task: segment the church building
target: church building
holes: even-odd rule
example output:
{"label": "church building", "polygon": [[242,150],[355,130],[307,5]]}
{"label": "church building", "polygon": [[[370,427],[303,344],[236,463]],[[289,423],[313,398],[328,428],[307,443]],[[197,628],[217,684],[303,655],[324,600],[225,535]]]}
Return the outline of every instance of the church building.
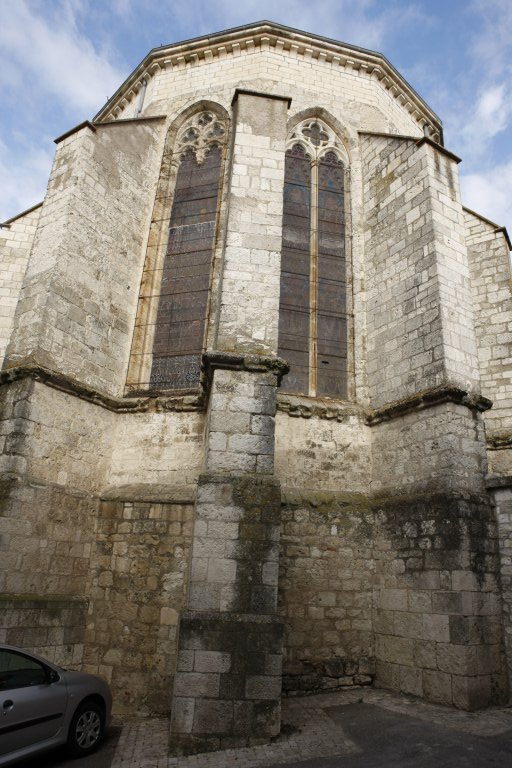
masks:
{"label": "church building", "polygon": [[464,206],[459,193],[458,157],[444,146],[441,120],[381,53],[377,53],[265,21],[153,49],[94,117],[57,138],[55,158],[44,202],[0,225],[0,641],[33,650],[59,663],[103,675],[111,682],[117,714],[171,716],[171,748],[177,754],[259,743],[280,733],[280,697],[370,684],[470,711],[509,700],[512,671],[512,304],[509,237],[505,229]]}

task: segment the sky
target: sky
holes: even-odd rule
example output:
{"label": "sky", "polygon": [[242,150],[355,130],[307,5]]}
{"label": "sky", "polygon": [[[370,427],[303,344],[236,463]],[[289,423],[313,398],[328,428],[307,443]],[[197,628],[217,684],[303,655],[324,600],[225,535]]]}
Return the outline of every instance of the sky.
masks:
{"label": "sky", "polygon": [[383,53],[443,121],[445,146],[464,160],[459,166],[463,204],[512,231],[512,0],[57,0],[0,0],[0,222],[42,201],[55,150],[53,139],[86,119],[90,120],[152,48],[265,19]]}

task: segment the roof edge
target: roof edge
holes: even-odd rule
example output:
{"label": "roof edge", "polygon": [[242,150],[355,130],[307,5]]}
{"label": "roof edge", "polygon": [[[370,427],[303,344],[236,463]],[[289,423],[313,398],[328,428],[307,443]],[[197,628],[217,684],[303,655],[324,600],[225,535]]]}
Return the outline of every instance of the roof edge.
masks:
{"label": "roof edge", "polygon": [[418,113],[417,118],[422,118],[433,125],[442,141],[442,121],[423,99],[383,54],[312,33],[306,32],[274,22],[264,20],[203,36],[165,45],[152,49],[93,118],[94,122],[107,118],[126,95],[129,102],[142,86],[142,79],[148,77],[172,63],[172,59],[186,64],[198,62],[201,53],[209,49],[225,47],[227,54],[233,53],[233,47],[240,49],[240,44],[243,40],[254,38],[259,42],[268,35],[270,44],[279,40],[292,46],[304,47],[317,46],[313,53],[323,47],[331,61],[336,58],[342,66],[349,65],[358,70],[363,68],[375,73],[379,79],[397,98],[401,95],[403,104],[409,103],[411,114]]}
{"label": "roof edge", "polygon": [[464,211],[472,215],[491,226],[494,230],[494,233],[497,234],[501,233],[505,237],[509,250],[512,251],[512,242],[505,226],[501,226],[479,213],[465,206],[462,206],[463,210]]}
{"label": "roof edge", "polygon": [[37,209],[43,205],[43,201],[40,202],[21,212],[3,222],[0,222],[0,227],[10,228],[11,224],[17,220]]}

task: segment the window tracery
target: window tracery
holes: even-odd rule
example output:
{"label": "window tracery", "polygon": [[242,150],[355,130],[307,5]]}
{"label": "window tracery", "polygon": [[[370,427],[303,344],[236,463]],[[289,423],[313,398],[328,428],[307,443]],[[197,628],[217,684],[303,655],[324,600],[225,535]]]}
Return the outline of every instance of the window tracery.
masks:
{"label": "window tracery", "polygon": [[[202,353],[204,349],[212,266],[215,243],[224,152],[227,134],[227,122],[213,110],[203,109],[190,116],[176,134],[171,146],[165,147],[156,205],[162,209],[162,214],[154,217],[142,283],[127,386],[129,390],[146,389],[169,391],[197,389],[199,385]],[[169,172],[174,180],[172,194],[169,200]]]}
{"label": "window tracery", "polygon": [[331,129],[320,119],[303,120],[294,130],[287,145],[285,172],[279,337],[279,354],[290,362],[290,372],[283,380],[282,389],[291,393],[342,398],[347,397],[347,340],[345,230],[345,180],[347,157],[344,147]]}

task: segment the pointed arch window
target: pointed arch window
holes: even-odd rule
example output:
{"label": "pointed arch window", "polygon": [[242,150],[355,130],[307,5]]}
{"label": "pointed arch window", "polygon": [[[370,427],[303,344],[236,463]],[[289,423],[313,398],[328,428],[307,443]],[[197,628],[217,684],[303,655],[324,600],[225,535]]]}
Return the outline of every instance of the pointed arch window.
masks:
{"label": "pointed arch window", "polygon": [[345,199],[346,152],[332,130],[318,118],[299,123],[289,140],[285,163],[285,174],[279,332],[279,354],[290,363],[290,371],[282,382],[282,391],[310,396],[347,398],[347,324],[346,299]]}
{"label": "pointed arch window", "polygon": [[[212,266],[216,235],[223,156],[227,132],[226,123],[212,110],[203,110],[192,116],[177,133],[174,144],[164,155],[157,206],[169,182],[169,159],[174,185],[172,204],[163,217],[154,216],[160,228],[157,232],[153,224],[150,242],[162,242],[163,248],[150,244],[143,277],[128,380],[128,390],[149,388],[153,390],[191,390],[199,386],[202,353],[204,349]],[[167,236],[161,237],[162,226],[168,225]]]}

